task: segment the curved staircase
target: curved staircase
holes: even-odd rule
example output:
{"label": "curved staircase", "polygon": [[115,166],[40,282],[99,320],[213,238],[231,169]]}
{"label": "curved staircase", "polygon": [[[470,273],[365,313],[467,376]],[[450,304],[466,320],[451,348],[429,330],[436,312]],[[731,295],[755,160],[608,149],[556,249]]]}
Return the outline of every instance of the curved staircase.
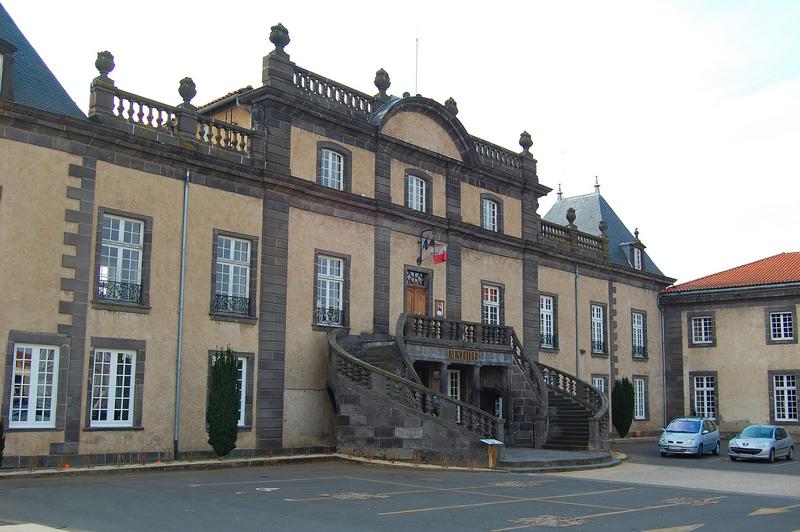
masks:
{"label": "curved staircase", "polygon": [[[569,450],[601,450],[607,436],[608,416],[605,396],[590,385],[564,372],[532,360],[525,352],[512,327],[490,325],[403,314],[398,320],[396,336],[380,335],[348,336],[343,328],[328,333],[329,353],[329,387],[336,414],[338,447],[392,459],[457,461],[463,463],[484,463],[487,447],[479,440],[489,438],[504,441],[504,445]],[[511,358],[508,419],[503,420],[468,403],[451,398],[422,384],[407,353],[410,343],[434,350],[452,348],[496,353]]]}

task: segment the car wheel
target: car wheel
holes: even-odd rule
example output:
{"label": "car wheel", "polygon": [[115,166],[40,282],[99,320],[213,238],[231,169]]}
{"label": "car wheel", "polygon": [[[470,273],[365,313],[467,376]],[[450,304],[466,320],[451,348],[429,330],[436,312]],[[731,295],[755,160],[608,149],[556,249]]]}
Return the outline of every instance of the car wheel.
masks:
{"label": "car wheel", "polygon": [[794,449],[791,445],[785,457],[786,460],[788,461],[793,460],[793,455]]}
{"label": "car wheel", "polygon": [[775,453],[774,448],[770,450],[769,456],[767,460],[770,463],[774,463],[775,457]]}
{"label": "car wheel", "polygon": [[698,446],[697,452],[696,453],[696,457],[698,458],[702,458],[704,453],[703,452],[703,446],[702,441]]}
{"label": "car wheel", "polygon": [[714,452],[712,452],[714,456],[718,456],[720,453],[720,443],[718,440],[717,442],[713,451]]}
{"label": "car wheel", "polygon": [[738,458],[734,456],[729,456],[729,459],[734,462],[738,461]]}

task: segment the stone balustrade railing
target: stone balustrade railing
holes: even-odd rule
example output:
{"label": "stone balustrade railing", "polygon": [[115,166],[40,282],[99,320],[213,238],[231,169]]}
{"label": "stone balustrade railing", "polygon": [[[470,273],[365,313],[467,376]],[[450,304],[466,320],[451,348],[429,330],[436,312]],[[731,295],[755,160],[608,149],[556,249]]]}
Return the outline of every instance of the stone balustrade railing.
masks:
{"label": "stone balustrade railing", "polygon": [[489,166],[516,170],[521,167],[521,161],[519,155],[509,150],[479,138],[473,137],[474,144],[476,152],[480,160],[485,164]]}
{"label": "stone balustrade railing", "polygon": [[589,443],[591,449],[601,449],[608,434],[608,403],[606,395],[590,384],[565,372],[544,364],[537,362],[538,367],[542,375],[544,384],[549,388],[556,390],[582,404],[592,412]]}
{"label": "stone balustrade railing", "polygon": [[602,240],[598,237],[584,233],[577,233],[576,239],[578,247],[582,249],[588,250],[595,253],[602,254],[603,248]]}
{"label": "stone balustrade railing", "polygon": [[506,346],[510,350],[512,343],[513,328],[508,326],[494,325],[418,315],[406,315],[403,333],[406,342],[420,341],[455,345],[468,346],[472,344],[483,344],[495,347]]}
{"label": "stone balustrade railing", "polygon": [[573,226],[564,226],[541,220],[541,225],[540,234],[544,241],[558,246],[567,247],[573,251],[583,251],[602,256],[608,256],[608,245],[607,241],[604,237],[593,235],[579,231]]}
{"label": "stone balustrade railing", "polygon": [[294,69],[293,80],[295,87],[306,93],[340,104],[355,111],[368,115],[373,112],[374,102],[373,97],[355,90],[295,65]]}
{"label": "stone balustrade railing", "polygon": [[478,438],[489,438],[502,439],[503,431],[503,421],[467,403],[437,393],[422,385],[403,378],[362,361],[347,352],[340,343],[340,337],[346,333],[343,329],[337,329],[328,334],[330,357],[330,375],[364,389],[391,404],[398,404],[419,414],[447,422],[457,424]]}
{"label": "stone balustrade railing", "polygon": [[111,110],[113,116],[139,126],[166,132],[174,132],[177,122],[178,108],[113,87],[113,106]]}
{"label": "stone balustrade railing", "polygon": [[196,138],[199,142],[217,147],[244,153],[249,153],[251,148],[251,141],[252,131],[233,124],[202,115],[197,116],[198,126]]}

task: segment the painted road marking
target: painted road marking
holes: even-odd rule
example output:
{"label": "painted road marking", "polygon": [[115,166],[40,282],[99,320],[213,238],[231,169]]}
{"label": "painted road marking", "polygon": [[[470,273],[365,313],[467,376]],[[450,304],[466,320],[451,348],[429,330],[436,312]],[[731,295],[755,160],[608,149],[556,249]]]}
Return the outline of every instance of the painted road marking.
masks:
{"label": "painted road marking", "polygon": [[296,482],[320,480],[345,479],[350,477],[332,476],[327,477],[314,477],[294,479],[278,479],[270,480],[264,479],[248,481],[224,482],[189,484],[188,487],[202,487],[209,486],[232,485],[263,483],[288,482]]}
{"label": "painted road marking", "polygon": [[704,524],[694,524],[692,525],[688,525],[656,529],[649,529],[642,532],[691,532],[695,530],[704,526]]}
{"label": "painted road marking", "polygon": [[255,488],[256,491],[263,492],[271,492],[279,490],[281,488],[273,487],[258,487],[260,488]]}
{"label": "painted road marking", "polygon": [[770,508],[760,508],[747,515],[750,516],[768,515],[788,512],[796,508],[800,508],[800,504],[789,505],[789,506]]}

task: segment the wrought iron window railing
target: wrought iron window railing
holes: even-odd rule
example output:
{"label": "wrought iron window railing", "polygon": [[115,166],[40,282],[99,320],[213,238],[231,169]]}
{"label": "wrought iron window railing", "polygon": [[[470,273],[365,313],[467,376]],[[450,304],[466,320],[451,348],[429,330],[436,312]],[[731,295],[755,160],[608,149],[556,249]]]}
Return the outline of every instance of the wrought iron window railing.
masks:
{"label": "wrought iron window railing", "polygon": [[231,296],[226,294],[215,294],[214,303],[214,312],[227,313],[232,313],[246,315],[250,315],[250,298],[244,297]]}
{"label": "wrought iron window railing", "polygon": [[98,298],[107,300],[128,302],[142,304],[142,285],[138,284],[119,282],[99,279],[97,286],[97,294]]}
{"label": "wrought iron window railing", "polygon": [[592,340],[592,353],[605,354],[606,352],[606,342],[602,340]]}
{"label": "wrought iron window railing", "polygon": [[317,325],[330,326],[344,326],[344,321],[345,317],[344,310],[336,307],[317,307],[315,314],[315,321]]}
{"label": "wrought iron window railing", "polygon": [[557,335],[553,334],[540,334],[540,347],[543,348],[554,349],[558,348],[558,340]]}
{"label": "wrought iron window railing", "polygon": [[632,350],[632,355],[635,357],[646,357],[647,355],[647,346],[645,345],[633,345]]}

